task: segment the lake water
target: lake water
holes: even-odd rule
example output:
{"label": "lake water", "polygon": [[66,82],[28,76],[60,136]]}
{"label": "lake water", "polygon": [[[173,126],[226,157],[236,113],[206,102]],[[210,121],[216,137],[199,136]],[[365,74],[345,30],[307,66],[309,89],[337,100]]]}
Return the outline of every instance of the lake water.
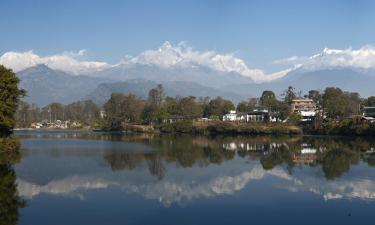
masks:
{"label": "lake water", "polygon": [[59,131],[54,132],[20,131],[16,133],[22,140],[22,157],[19,163],[13,166],[19,196],[26,201],[26,206],[19,209],[19,225],[32,225],[133,224],[147,225],[224,224],[372,224],[374,220],[375,204],[375,139],[327,137],[237,137],[167,136],[107,134],[87,132]]}

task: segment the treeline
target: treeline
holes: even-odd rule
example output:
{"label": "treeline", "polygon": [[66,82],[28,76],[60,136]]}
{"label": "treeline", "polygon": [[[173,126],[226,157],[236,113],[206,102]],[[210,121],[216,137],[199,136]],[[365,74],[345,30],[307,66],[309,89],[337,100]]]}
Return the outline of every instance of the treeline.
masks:
{"label": "treeline", "polygon": [[123,129],[122,128],[126,123],[145,124],[150,124],[154,125],[170,121],[186,120],[190,120],[204,117],[207,118],[218,119],[226,113],[235,108],[234,104],[229,100],[219,97],[210,100],[208,97],[198,98],[192,96],[184,97],[166,97],[162,85],[159,85],[149,91],[148,99],[144,100],[132,94],[125,95],[117,93],[113,93],[109,101],[104,106],[104,110],[106,114],[104,123],[106,129],[113,130]]}
{"label": "treeline", "polygon": [[30,104],[26,102],[20,102],[15,117],[17,122],[15,126],[23,128],[30,127],[32,123],[41,122],[47,123],[52,122],[59,120],[64,121],[78,121],[85,125],[92,125],[97,122],[100,117],[100,107],[90,100],[84,101],[79,101],[66,105],[59,103],[52,103],[42,108],[40,108],[34,104]]}
{"label": "treeline", "polygon": [[[347,92],[335,87],[326,88],[324,91],[310,90],[307,94],[303,95],[292,87],[288,87],[279,98],[273,91],[265,90],[259,98],[249,98],[248,100],[239,102],[236,107],[230,100],[219,97],[212,99],[208,97],[201,97],[197,98],[192,96],[183,97],[179,96],[175,97],[166,96],[163,85],[159,85],[149,91],[148,98],[144,99],[132,94],[127,94],[113,93],[108,101],[103,105],[102,109],[105,114],[104,118],[101,118],[101,108],[90,100],[74,102],[68,105],[64,105],[59,103],[53,103],[41,108],[33,104],[29,104],[25,102],[20,103],[15,116],[17,123],[17,127],[30,127],[31,123],[42,122],[53,122],[57,120],[66,121],[77,121],[85,125],[93,127],[99,127],[109,130],[122,130],[125,125],[133,124],[152,125],[164,124],[201,118],[207,118],[213,120],[219,120],[225,114],[232,110],[236,110],[241,113],[246,113],[251,111],[257,107],[262,107],[267,108],[272,116],[280,121],[283,121],[288,118],[290,123],[298,123],[299,119],[296,115],[291,114],[290,107],[290,102],[296,98],[308,98],[312,99],[317,103],[320,110],[325,115],[327,120],[332,120],[341,119],[353,115],[358,115],[362,107],[369,106],[375,106],[375,95],[365,99],[355,92]],[[323,118],[317,118],[317,123],[323,123]]]}
{"label": "treeline", "polygon": [[342,91],[341,89],[332,87],[326,88],[323,92],[316,90],[311,90],[305,95],[297,91],[292,87],[288,87],[282,94],[279,99],[273,91],[265,90],[259,98],[251,98],[246,101],[242,101],[236,106],[229,100],[219,97],[212,99],[207,97],[203,98],[197,98],[192,96],[186,97],[172,97],[166,96],[162,84],[150,90],[147,101],[131,94],[127,95],[116,93],[112,94],[110,100],[103,106],[106,113],[106,118],[104,122],[106,129],[113,130],[121,129],[126,124],[159,124],[171,121],[175,122],[179,120],[190,120],[200,118],[219,119],[231,110],[235,109],[239,112],[248,112],[260,106],[268,109],[272,115],[280,120],[284,120],[289,117],[293,123],[293,116],[290,110],[290,104],[293,99],[300,98],[309,98],[314,100],[328,119],[338,119],[353,115],[358,115],[364,106],[375,106],[375,97],[373,96],[366,99],[361,98],[358,93]]}
{"label": "treeline", "polygon": [[18,224],[20,214],[19,209],[25,207],[25,201],[21,199],[19,195],[18,195],[15,171],[12,165],[15,163],[19,162],[21,156],[20,151],[20,141],[16,138],[11,136],[14,127],[16,123],[15,119],[15,115],[20,98],[25,95],[25,91],[18,87],[19,80],[13,72],[13,71],[0,65],[0,224]]}

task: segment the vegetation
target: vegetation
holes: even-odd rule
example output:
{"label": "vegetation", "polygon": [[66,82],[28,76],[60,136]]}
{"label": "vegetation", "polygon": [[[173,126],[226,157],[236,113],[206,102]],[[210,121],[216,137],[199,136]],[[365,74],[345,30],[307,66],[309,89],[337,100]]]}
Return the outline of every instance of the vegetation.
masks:
{"label": "vegetation", "polygon": [[77,121],[85,125],[90,125],[94,126],[96,123],[100,123],[100,108],[94,103],[90,100],[80,101],[72,103],[67,105],[63,105],[60,103],[52,103],[42,108],[37,107],[35,104],[31,104],[21,101],[19,105],[18,109],[15,115],[16,121],[16,127],[22,128],[26,128],[30,127],[32,123],[47,123],[54,122],[58,120],[63,121]]}
{"label": "vegetation", "polygon": [[11,134],[12,130],[15,125],[15,120],[14,115],[17,109],[20,98],[25,95],[25,91],[18,87],[19,80],[16,76],[11,70],[4,67],[0,65],[0,91],[1,89],[0,96],[0,136],[5,136]]}
{"label": "vegetation", "polygon": [[[59,103],[53,103],[40,109],[36,105],[20,102],[16,115],[17,127],[29,127],[33,123],[42,121],[49,122],[58,120],[65,121],[78,121],[81,125],[113,131],[118,130],[124,130],[139,132],[197,133],[259,134],[289,134],[302,133],[294,125],[299,126],[305,133],[314,134],[374,135],[373,125],[352,119],[346,121],[349,116],[359,115],[363,107],[375,106],[375,95],[363,100],[358,93],[343,91],[339,88],[329,87],[322,92],[315,90],[310,90],[304,97],[313,99],[318,106],[317,116],[309,123],[301,122],[302,118],[299,113],[291,112],[290,104],[294,98],[302,98],[302,91],[297,92],[294,87],[289,86],[282,94],[280,99],[272,90],[265,90],[259,98],[250,98],[246,101],[239,102],[236,107],[231,101],[220,97],[212,99],[205,97],[198,98],[191,96],[182,97],[178,96],[174,97],[166,96],[163,86],[160,84],[150,90],[147,99],[143,99],[131,94],[112,93],[111,97],[103,106],[105,117],[101,118],[101,108],[91,101],[79,101],[65,106]],[[257,107],[261,107],[268,110],[272,118],[276,118],[278,122],[274,123],[247,124],[243,123],[219,123],[220,119],[231,110],[235,109],[240,113],[246,113],[252,111]],[[192,122],[199,120],[211,121],[204,126],[197,126]]]}

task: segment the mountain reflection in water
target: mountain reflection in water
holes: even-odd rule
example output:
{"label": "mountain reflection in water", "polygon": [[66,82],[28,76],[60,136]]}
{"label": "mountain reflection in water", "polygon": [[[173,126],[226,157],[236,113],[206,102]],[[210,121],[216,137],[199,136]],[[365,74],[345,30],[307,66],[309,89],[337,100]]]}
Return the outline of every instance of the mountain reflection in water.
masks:
{"label": "mountain reflection in water", "polygon": [[[349,199],[354,198],[369,200],[375,197],[375,185],[371,167],[375,165],[374,141],[364,139],[301,137],[215,137],[128,135],[117,135],[86,133],[42,133],[37,135],[28,132],[19,134],[26,153],[21,162],[16,168],[19,194],[27,199],[43,193],[55,195],[84,197],[86,191],[92,189],[104,189],[111,186],[142,195],[145,199],[155,199],[168,206],[174,203],[184,204],[194,199],[236,194],[251,183],[269,177],[274,177],[272,185],[280,189],[296,192],[298,191],[309,192],[322,196],[325,200],[341,198]],[[359,170],[370,170],[371,173],[358,173]]]}

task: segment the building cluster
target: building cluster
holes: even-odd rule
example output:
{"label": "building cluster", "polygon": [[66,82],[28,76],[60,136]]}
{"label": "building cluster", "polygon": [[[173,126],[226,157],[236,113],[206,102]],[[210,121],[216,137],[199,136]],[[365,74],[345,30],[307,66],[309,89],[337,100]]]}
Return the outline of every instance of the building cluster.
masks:
{"label": "building cluster", "polygon": [[[270,112],[267,108],[261,107],[256,107],[253,111],[245,113],[238,113],[234,110],[223,116],[223,121],[234,121],[255,122],[287,122],[282,120],[276,116],[279,112]],[[303,98],[305,99],[295,99],[291,101],[290,107],[291,113],[296,113],[300,115],[301,121],[305,122],[309,121],[313,121],[314,119],[320,111],[316,103],[311,99]]]}
{"label": "building cluster", "polygon": [[231,110],[229,113],[224,115],[222,119],[224,120],[222,121],[233,121],[252,122],[262,122],[269,121],[276,122],[277,118],[271,116],[269,110],[265,108],[260,107],[256,107],[253,111],[246,113],[238,113],[234,110]]}
{"label": "building cluster", "polygon": [[364,109],[362,111],[362,118],[360,118],[364,121],[375,122],[375,107],[364,107]]}
{"label": "building cluster", "polygon": [[[276,116],[279,112],[270,112],[267,108],[261,107],[256,107],[253,111],[245,113],[239,113],[233,110],[223,116],[222,120],[225,121],[255,122],[285,122],[289,119],[282,120]],[[290,114],[296,113],[295,114],[299,115],[301,122],[312,122],[319,115],[325,118],[324,113],[320,106],[311,99],[307,98],[300,98],[298,99],[293,99],[289,106],[290,110]],[[364,107],[360,116],[361,121],[368,122],[375,122],[375,107]]]}
{"label": "building cluster", "polygon": [[38,129],[72,129],[79,128],[83,126],[83,124],[77,121],[65,121],[58,120],[54,121],[50,121],[52,122],[44,121],[40,122],[31,124],[31,128]]}

